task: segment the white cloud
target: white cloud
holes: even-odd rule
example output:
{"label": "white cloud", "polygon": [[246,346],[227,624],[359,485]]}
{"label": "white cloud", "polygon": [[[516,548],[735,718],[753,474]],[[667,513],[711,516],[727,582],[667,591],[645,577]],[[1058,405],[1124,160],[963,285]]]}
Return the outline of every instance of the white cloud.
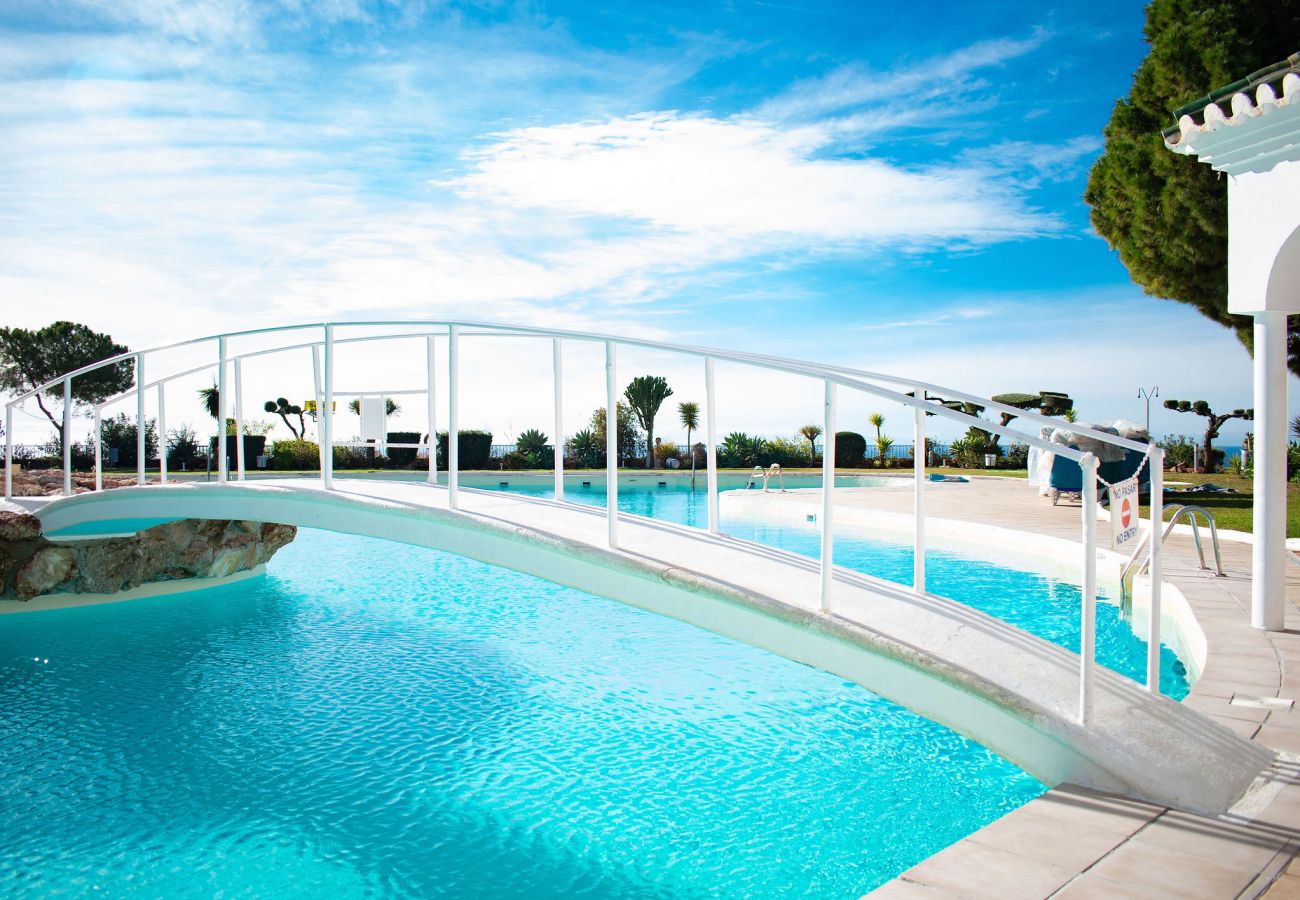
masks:
{"label": "white cloud", "polygon": [[981,241],[1052,232],[1060,227],[1055,217],[1028,210],[1015,191],[958,166],[908,168],[873,159],[823,159],[816,154],[830,142],[827,132],[815,126],[785,128],[747,117],[728,119],[664,112],[594,122],[515,130],[468,155],[474,171],[449,183],[462,197],[527,208],[545,208],[572,215],[633,220],[680,233],[708,234],[735,240],[788,239],[840,242],[908,243],[923,239]]}

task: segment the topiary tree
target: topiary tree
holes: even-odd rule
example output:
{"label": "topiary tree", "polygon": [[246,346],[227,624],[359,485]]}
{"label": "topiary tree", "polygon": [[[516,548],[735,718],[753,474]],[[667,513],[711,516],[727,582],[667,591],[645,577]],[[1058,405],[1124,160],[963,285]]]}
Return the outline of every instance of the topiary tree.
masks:
{"label": "topiary tree", "polygon": [[[1151,51],[1138,68],[1128,97],[1117,102],[1105,131],[1105,152],[1092,167],[1084,197],[1092,209],[1092,226],[1119,254],[1131,277],[1147,294],[1188,304],[1213,321],[1235,329],[1240,341],[1251,347],[1249,319],[1227,313],[1227,180],[1194,158],[1168,152],[1160,131],[1174,124],[1180,106],[1293,53],[1300,33],[1300,0],[1153,0],[1147,7],[1144,34]],[[1290,323],[1288,346],[1291,371],[1300,374],[1300,319]]]}
{"label": "topiary tree", "polygon": [[1213,439],[1218,437],[1223,424],[1232,419],[1254,420],[1254,410],[1238,408],[1227,414],[1215,414],[1205,400],[1190,401],[1169,399],[1164,401],[1164,407],[1177,412],[1192,412],[1207,419],[1207,424],[1202,446],[1204,462],[1202,471],[1209,472],[1213,466]]}
{"label": "topiary tree", "polygon": [[[1043,391],[1036,394],[1020,393],[1007,393],[992,396],[993,401],[1024,410],[1034,410],[1049,416],[1064,415],[1073,409],[1073,403],[1068,394]],[[1018,416],[1012,413],[1000,412],[1000,424],[1005,427]],[[995,447],[999,445],[1000,435],[992,434],[990,442]]]}
{"label": "topiary tree", "polygon": [[[127,346],[115,343],[109,335],[98,333],[84,325],[67,321],[57,321],[40,329],[0,328],[0,389],[20,393],[33,389],[71,371],[128,352]],[[86,373],[72,380],[72,403],[99,403],[116,394],[124,392],[134,385],[134,360],[129,359]],[[55,428],[60,449],[64,440],[62,417],[56,417],[45,404],[43,396],[62,398],[63,385],[56,385],[34,396],[37,406]]]}
{"label": "topiary tree", "polygon": [[[303,409],[299,406],[290,404],[286,398],[281,397],[273,401],[265,401],[264,410],[269,413],[278,414],[292,433],[294,440],[300,439],[305,433],[305,422],[303,416]],[[299,422],[299,428],[295,428],[289,420],[288,415],[297,415]]]}
{"label": "topiary tree", "polygon": [[647,453],[646,464],[647,468],[653,468],[654,464],[654,436],[653,432],[655,418],[662,404],[673,392],[664,377],[645,375],[634,378],[626,388],[624,394],[639,423],[646,433],[647,446],[652,451]]}
{"label": "topiary tree", "polygon": [[848,467],[861,467],[865,462],[866,440],[862,435],[854,432],[836,432],[834,439],[834,465]]}

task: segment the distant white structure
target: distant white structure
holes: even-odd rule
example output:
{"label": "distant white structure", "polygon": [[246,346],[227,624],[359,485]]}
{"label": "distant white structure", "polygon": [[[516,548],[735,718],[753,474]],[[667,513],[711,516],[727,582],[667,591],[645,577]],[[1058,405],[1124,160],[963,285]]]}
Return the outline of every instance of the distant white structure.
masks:
{"label": "distant white structure", "polygon": [[1165,132],[1166,145],[1174,152],[1194,156],[1229,176],[1229,312],[1254,317],[1254,534],[1252,620],[1257,629],[1282,630],[1285,620],[1286,473],[1288,446],[1287,394],[1288,386],[1287,315],[1300,313],[1300,53],[1213,94],[1179,118],[1178,127]]}

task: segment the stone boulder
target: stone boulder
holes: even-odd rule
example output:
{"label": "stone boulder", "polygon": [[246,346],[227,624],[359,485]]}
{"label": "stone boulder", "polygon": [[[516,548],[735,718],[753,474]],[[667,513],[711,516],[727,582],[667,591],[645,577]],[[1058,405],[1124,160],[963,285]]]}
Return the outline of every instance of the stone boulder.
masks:
{"label": "stone boulder", "polygon": [[64,543],[52,542],[41,535],[39,519],[25,514],[0,511],[0,598],[27,600],[45,594],[62,592],[108,594],[131,589],[147,583],[194,578],[222,578],[262,566],[297,535],[293,526],[245,521],[207,520],[183,520],[159,525],[129,537],[90,539]]}

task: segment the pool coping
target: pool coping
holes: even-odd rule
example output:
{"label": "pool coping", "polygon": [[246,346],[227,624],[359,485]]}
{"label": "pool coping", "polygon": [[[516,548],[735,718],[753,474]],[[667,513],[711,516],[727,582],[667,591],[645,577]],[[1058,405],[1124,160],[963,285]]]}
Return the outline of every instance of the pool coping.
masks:
{"label": "pool coping", "polygon": [[[1300,896],[1300,831],[1300,712],[1293,701],[1300,695],[1300,570],[1288,571],[1286,631],[1261,632],[1250,626],[1250,544],[1238,541],[1223,541],[1226,577],[1216,578],[1199,569],[1191,539],[1177,532],[1166,545],[1164,582],[1185,600],[1206,641],[1204,669],[1183,703],[1278,754],[1274,766],[1230,812],[1220,817],[1202,817],[1065,783],[915,865],[869,894],[872,898],[1069,898],[1177,896],[1191,898],[1258,897],[1274,889],[1277,896]],[[1026,540],[1045,534],[1078,545],[1078,507],[1052,507],[1026,487],[1018,495],[1006,493],[1025,527],[997,526]],[[932,500],[957,496],[942,487],[927,494],[928,524],[945,517]],[[837,491],[837,522],[841,506],[853,504],[853,490]],[[987,503],[979,503],[979,518],[989,519]],[[953,520],[969,525],[958,513]]]}

